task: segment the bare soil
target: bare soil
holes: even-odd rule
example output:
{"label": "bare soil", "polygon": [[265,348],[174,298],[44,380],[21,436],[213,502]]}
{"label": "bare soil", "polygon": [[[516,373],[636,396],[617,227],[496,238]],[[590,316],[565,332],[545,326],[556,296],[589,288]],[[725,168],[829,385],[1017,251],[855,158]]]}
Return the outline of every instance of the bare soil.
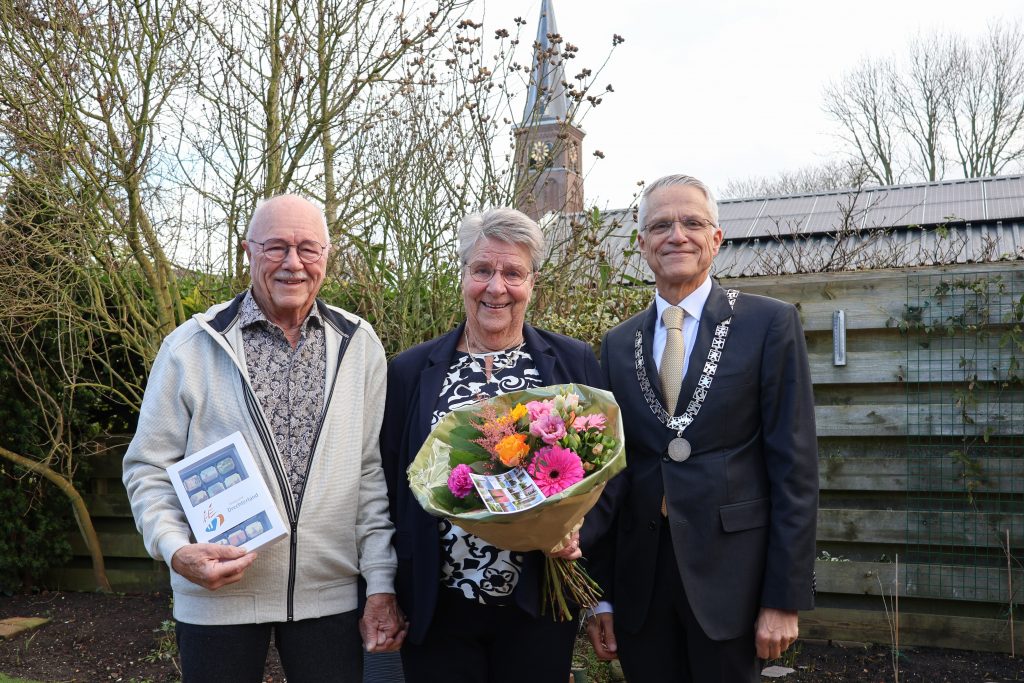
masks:
{"label": "bare soil", "polygon": [[[173,625],[163,625],[171,619],[168,594],[120,595],[50,592],[31,595],[0,596],[0,619],[17,616],[50,618],[48,624],[0,643],[0,675],[47,681],[92,681],[156,682],[180,680],[170,646],[173,642]],[[904,649],[899,659],[899,681],[937,683],[999,683],[1024,682],[1024,655],[1013,659],[1009,655],[926,648]],[[798,642],[799,650],[787,661],[777,663],[795,668],[796,672],[778,680],[787,683],[840,682],[885,683],[894,681],[890,649],[878,646],[837,645],[819,642]],[[264,680],[270,682],[285,681],[272,645]],[[597,680],[608,680],[602,671],[591,677]]]}

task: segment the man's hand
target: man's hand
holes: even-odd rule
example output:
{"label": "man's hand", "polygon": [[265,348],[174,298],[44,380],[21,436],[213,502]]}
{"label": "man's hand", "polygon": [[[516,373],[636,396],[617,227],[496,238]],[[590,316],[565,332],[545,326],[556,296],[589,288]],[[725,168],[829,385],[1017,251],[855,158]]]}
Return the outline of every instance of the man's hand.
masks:
{"label": "man's hand", "polygon": [[360,631],[366,651],[371,653],[396,651],[400,649],[408,630],[408,623],[398,605],[395,595],[390,593],[376,593],[368,596],[359,625]]}
{"label": "man's hand", "polygon": [[781,656],[792,644],[798,638],[798,613],[794,610],[784,610],[769,608],[761,608],[755,626],[755,641],[757,657],[766,660],[772,660]]}
{"label": "man's hand", "polygon": [[609,661],[617,658],[617,645],[613,628],[613,613],[605,612],[593,615],[585,622],[587,634],[598,659],[604,661]]}
{"label": "man's hand", "polygon": [[230,545],[195,543],[183,547],[174,553],[171,562],[173,570],[190,581],[209,590],[215,590],[223,586],[240,581],[246,569],[255,561],[258,554]]}
{"label": "man's hand", "polygon": [[568,535],[554,548],[546,553],[548,557],[567,560],[575,560],[582,557],[582,552],[579,546],[579,530],[577,529]]}

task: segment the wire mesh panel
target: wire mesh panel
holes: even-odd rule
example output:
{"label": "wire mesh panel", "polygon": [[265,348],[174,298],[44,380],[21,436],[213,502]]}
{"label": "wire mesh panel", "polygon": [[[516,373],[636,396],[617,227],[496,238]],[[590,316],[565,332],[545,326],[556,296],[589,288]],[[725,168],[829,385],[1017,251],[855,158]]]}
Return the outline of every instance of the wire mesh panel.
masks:
{"label": "wire mesh panel", "polygon": [[1019,267],[1000,272],[917,274],[909,276],[906,315],[908,350],[907,384],[908,472],[906,591],[922,597],[996,602],[1005,615],[1011,602],[1020,604],[1023,586],[1009,584],[1008,562],[1017,578],[1024,552],[1024,272]]}

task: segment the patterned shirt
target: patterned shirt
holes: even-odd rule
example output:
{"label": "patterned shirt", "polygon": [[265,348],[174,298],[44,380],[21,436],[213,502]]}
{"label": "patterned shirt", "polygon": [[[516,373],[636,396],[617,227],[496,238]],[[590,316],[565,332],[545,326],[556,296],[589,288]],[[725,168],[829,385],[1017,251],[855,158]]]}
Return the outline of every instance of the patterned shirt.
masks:
{"label": "patterned shirt", "polygon": [[[442,556],[441,583],[443,587],[459,591],[465,598],[491,605],[512,605],[512,593],[519,580],[523,566],[524,554],[498,548],[442,518],[439,523]],[[544,385],[531,356],[521,346],[492,354],[491,378],[486,376],[480,357],[458,352],[445,377],[432,417],[432,427],[446,414],[456,408],[473,403],[483,397],[492,397],[513,391]]]}
{"label": "patterned shirt", "polygon": [[299,342],[293,349],[282,329],[268,320],[252,296],[251,290],[246,292],[241,308],[240,319],[248,376],[275,438],[277,448],[282,457],[294,500],[299,500],[304,486],[317,426],[324,408],[326,379],[326,343],[322,320],[315,303],[302,325]]}

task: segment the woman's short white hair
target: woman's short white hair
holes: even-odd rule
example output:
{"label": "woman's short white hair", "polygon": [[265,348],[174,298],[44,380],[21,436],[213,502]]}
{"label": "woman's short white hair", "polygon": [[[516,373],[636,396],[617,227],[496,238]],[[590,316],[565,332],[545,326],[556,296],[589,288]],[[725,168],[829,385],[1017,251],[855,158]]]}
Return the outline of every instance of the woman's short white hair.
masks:
{"label": "woman's short white hair", "polygon": [[543,261],[545,248],[545,237],[539,225],[525,214],[515,209],[506,207],[497,207],[485,211],[467,215],[462,221],[459,227],[459,244],[458,251],[461,262],[466,265],[480,239],[487,238],[512,244],[526,246],[529,252],[533,270],[538,271]]}
{"label": "woman's short white hair", "polygon": [[646,220],[647,206],[649,195],[656,190],[667,187],[678,185],[685,185],[694,187],[700,190],[706,198],[711,220],[717,227],[719,218],[717,202],[712,192],[703,182],[691,176],[683,174],[674,174],[659,178],[645,188],[641,196],[638,208],[638,225],[641,230],[646,229]]}

